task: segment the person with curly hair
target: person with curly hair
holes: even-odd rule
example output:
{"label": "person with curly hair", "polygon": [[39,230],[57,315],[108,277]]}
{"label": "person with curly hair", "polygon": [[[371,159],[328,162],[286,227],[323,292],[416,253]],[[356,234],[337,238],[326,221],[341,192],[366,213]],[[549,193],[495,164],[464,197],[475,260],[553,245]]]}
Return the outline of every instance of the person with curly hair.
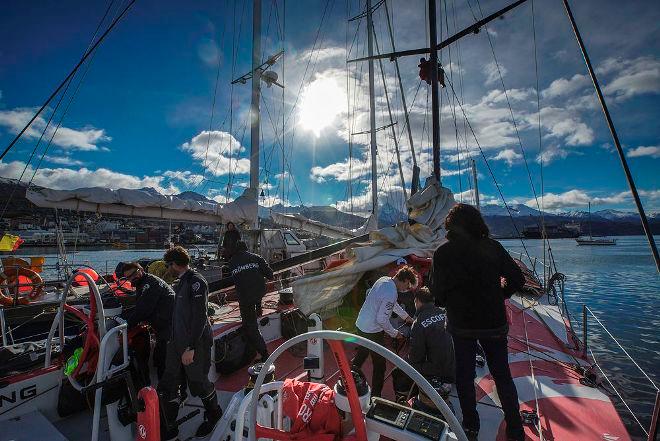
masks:
{"label": "person with curly hair", "polygon": [[456,384],[463,417],[463,424],[469,439],[477,439],[480,426],[476,405],[476,396],[474,380],[476,375],[475,367],[478,342],[483,349],[505,415],[506,431],[509,440],[524,440],[524,433],[520,416],[517,391],[509,368],[507,343],[508,327],[505,300],[524,286],[524,277],[519,267],[499,242],[489,238],[489,230],[480,213],[475,207],[465,204],[458,204],[450,210],[445,222],[448,241],[435,251],[433,261],[432,289],[436,305],[445,307],[447,312],[447,329],[452,334],[456,359]]}
{"label": "person with curly hair", "polygon": [[[403,334],[393,327],[390,320],[393,311],[411,324],[412,319],[397,303],[398,292],[410,291],[417,283],[417,277],[413,269],[407,265],[400,268],[393,277],[386,276],[379,278],[368,292],[365,300],[359,312],[356,324],[359,333],[357,334],[383,346],[385,333],[396,339],[404,339]],[[367,357],[371,355],[373,367],[372,382],[372,396],[380,396],[383,388],[386,362],[383,357],[361,346],[357,350],[357,354],[352,363],[353,370],[359,371]]]}

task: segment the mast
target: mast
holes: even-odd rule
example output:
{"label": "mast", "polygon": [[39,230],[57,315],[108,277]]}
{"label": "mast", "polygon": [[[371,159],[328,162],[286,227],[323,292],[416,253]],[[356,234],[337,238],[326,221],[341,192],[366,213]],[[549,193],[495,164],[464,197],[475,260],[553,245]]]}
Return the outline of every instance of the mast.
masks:
{"label": "mast", "polygon": [[475,205],[478,210],[480,210],[480,201],[477,176],[476,163],[474,159],[471,159],[471,165],[473,181],[474,193],[474,199]]}
{"label": "mast", "polygon": [[[411,184],[411,194],[415,194],[418,189],[419,185],[419,169],[417,162],[413,141],[412,133],[404,90],[399,69],[398,58],[394,58],[394,62],[404,113],[405,122],[412,156],[413,166],[413,176]],[[385,9],[388,28],[392,51],[396,52],[395,44],[391,25],[387,0],[383,2]]]}
{"label": "mast", "polygon": [[591,209],[590,200],[588,203],[588,217],[589,233],[589,237],[591,241],[592,239],[592,234],[591,215]]}
{"label": "mast", "polygon": [[[258,200],[259,188],[259,175],[260,111],[261,71],[260,67],[261,63],[261,0],[253,0],[253,29],[252,38],[253,42],[252,51],[252,85],[251,104],[251,142],[250,165],[250,189],[252,189],[255,200]],[[258,229],[258,214],[254,221],[254,227]]]}
{"label": "mast", "polygon": [[438,68],[438,58],[436,16],[436,4],[435,0],[428,0],[428,8],[430,36],[429,40],[431,71],[432,105],[432,136],[433,144],[432,148],[433,154],[433,174],[439,184],[441,183],[440,168],[440,132],[439,113]]}
{"label": "mast", "polygon": [[[377,221],[378,217],[378,201],[377,196],[378,192],[377,185],[377,159],[376,130],[375,107],[374,72],[374,59],[370,58],[368,62],[369,84],[370,125],[371,165],[372,197],[372,213]],[[366,6],[367,10],[368,55],[370,57],[373,57],[373,26],[372,7],[371,0],[367,0]]]}
{"label": "mast", "polygon": [[654,258],[657,270],[660,272],[660,256],[644,210],[637,190],[615,128],[603,95],[597,78],[592,65],[571,10],[567,0],[563,0],[564,7],[570,22],[587,67],[601,106],[614,143],[616,148],[630,189],[640,217],[642,225]]}

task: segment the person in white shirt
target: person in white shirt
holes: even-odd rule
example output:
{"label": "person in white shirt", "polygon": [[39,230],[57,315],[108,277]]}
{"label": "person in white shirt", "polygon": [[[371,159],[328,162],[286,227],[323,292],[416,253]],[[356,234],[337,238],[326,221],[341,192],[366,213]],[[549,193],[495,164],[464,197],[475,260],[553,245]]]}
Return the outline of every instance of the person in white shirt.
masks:
{"label": "person in white shirt", "polygon": [[[405,337],[391,325],[390,318],[393,311],[410,323],[413,321],[397,302],[398,292],[410,291],[417,283],[416,273],[410,266],[402,266],[393,277],[384,276],[377,280],[369,291],[358,315],[356,325],[359,335],[383,346],[385,333],[396,339],[402,339]],[[367,357],[371,355],[373,367],[372,382],[372,396],[380,396],[384,382],[384,377],[386,365],[383,357],[360,346],[357,350],[357,354],[352,363],[353,369],[359,371]]]}

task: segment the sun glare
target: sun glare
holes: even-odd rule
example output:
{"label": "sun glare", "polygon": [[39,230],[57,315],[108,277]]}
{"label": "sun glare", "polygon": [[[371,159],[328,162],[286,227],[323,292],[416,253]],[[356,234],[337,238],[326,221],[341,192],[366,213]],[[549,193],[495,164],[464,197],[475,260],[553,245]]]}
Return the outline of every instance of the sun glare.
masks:
{"label": "sun glare", "polygon": [[313,132],[318,137],[323,129],[331,125],[340,113],[345,109],[346,103],[346,97],[345,93],[339,86],[336,79],[322,76],[316,79],[304,90],[300,109],[299,122],[302,127]]}

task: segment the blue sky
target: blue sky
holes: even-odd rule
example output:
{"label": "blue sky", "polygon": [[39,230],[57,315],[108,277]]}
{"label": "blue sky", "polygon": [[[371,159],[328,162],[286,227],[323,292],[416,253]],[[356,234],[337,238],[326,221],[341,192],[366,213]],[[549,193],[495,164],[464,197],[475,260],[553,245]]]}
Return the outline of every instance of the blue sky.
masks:
{"label": "blue sky", "polygon": [[[76,76],[52,121],[59,121],[73,91],[78,90],[47,152],[43,151],[54,129],[48,129],[22,179],[29,182],[42,155],[33,183],[56,188],[95,186],[132,188],[153,187],[167,194],[192,189],[223,202],[230,182],[230,198],[237,197],[248,182],[250,84],[230,87],[230,80],[250,70],[252,2],[227,0],[184,2],[139,0],[96,52],[78,89],[81,76]],[[585,207],[589,199],[600,208],[633,208],[621,167],[560,1],[534,3],[541,116],[540,151],[531,0],[476,35],[469,36],[440,55],[462,105],[457,104],[449,87],[444,90],[441,132],[443,181],[460,199],[471,201],[466,158],[476,158],[483,201],[498,203],[498,193],[470,131],[464,127],[463,110],[507,200],[535,206],[525,158],[537,193],[541,195],[541,163],[543,167],[545,209],[558,211]],[[267,206],[282,201],[292,205],[336,204],[342,210],[364,212],[370,205],[368,136],[347,134],[368,129],[367,63],[346,65],[347,41],[352,59],[366,51],[366,22],[346,21],[365,7],[360,1],[263,1],[263,58],[284,48],[285,55],[274,68],[286,89],[264,88],[262,107],[262,159],[260,176]],[[573,0],[575,15],[599,75],[634,176],[648,210],[660,210],[660,105],[660,8],[655,1]],[[4,148],[83,53],[109,3],[110,11],[103,29],[125,1],[8,2],[0,19],[0,145]],[[417,76],[417,56],[399,61],[410,112],[413,141],[423,177],[429,175],[428,88]],[[426,46],[425,1],[389,1],[397,50]],[[506,5],[508,1],[440,0],[438,15],[445,36]],[[379,201],[401,208],[403,202],[391,131],[378,132]],[[0,176],[19,178],[57,102],[57,97],[0,165]],[[406,186],[410,185],[412,159],[393,64],[385,59],[383,66],[401,150]],[[377,126],[389,123],[380,70],[376,62]],[[391,51],[383,7],[374,14],[375,28],[381,52]],[[211,118],[216,75],[219,79],[215,107]],[[286,120],[282,147],[282,113]]]}

